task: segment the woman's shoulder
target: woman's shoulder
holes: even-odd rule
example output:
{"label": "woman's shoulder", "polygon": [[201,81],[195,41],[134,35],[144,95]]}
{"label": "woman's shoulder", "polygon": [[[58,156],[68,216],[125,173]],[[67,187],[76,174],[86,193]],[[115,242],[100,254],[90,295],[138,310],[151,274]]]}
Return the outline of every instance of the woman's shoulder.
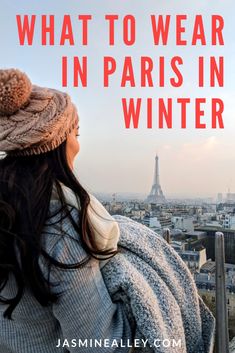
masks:
{"label": "woman's shoulder", "polygon": [[70,204],[66,204],[66,207],[62,205],[61,201],[57,199],[51,199],[50,202],[47,217],[45,224],[45,226],[51,227],[55,224],[59,224],[63,226],[64,227],[71,224],[70,217],[71,215],[74,220],[77,224],[79,221],[79,217],[80,211],[77,206],[76,208],[75,206]]}
{"label": "woman's shoulder", "polygon": [[[51,200],[47,219],[42,232],[41,239],[43,249],[51,256],[57,261],[65,263],[74,263],[82,261],[87,256],[87,252],[83,248],[81,240],[81,235],[79,231],[79,215],[80,211],[73,206],[68,205],[66,209],[63,208],[59,200]],[[71,221],[71,217],[77,225],[76,230]]]}

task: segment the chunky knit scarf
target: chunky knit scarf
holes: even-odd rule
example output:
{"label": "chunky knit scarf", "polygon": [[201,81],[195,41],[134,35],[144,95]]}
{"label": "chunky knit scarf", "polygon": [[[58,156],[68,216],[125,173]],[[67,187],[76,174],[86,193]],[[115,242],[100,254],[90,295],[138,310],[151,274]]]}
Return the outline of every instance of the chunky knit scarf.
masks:
{"label": "chunky knit scarf", "polygon": [[101,269],[103,277],[109,292],[114,302],[122,301],[124,305],[127,315],[135,333],[134,338],[147,341],[147,347],[134,348],[134,352],[145,353],[213,353],[215,321],[211,313],[199,296],[192,275],[183,261],[169,244],[159,235],[142,225],[128,218],[121,216],[113,216],[119,225],[120,233],[118,244],[121,252],[114,257]]}

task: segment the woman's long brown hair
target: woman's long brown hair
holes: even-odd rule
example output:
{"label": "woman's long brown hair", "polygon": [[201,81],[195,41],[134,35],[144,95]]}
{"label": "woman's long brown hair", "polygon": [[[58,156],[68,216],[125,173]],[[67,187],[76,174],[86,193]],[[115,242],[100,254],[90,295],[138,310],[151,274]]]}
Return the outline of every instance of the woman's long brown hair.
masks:
{"label": "woman's long brown hair", "polygon": [[[52,265],[61,268],[72,269],[82,267],[92,258],[102,254],[105,259],[113,256],[118,252],[111,249],[99,251],[96,245],[94,235],[88,221],[87,208],[90,201],[89,195],[79,182],[68,165],[66,157],[66,140],[57,149],[39,155],[15,157],[7,154],[0,162],[0,304],[8,305],[3,316],[10,319],[13,311],[21,299],[27,285],[39,303],[45,307],[57,301],[58,294],[53,293],[52,284],[43,275],[39,265],[39,257],[43,256],[47,262],[49,270]],[[59,218],[58,222],[62,221],[64,217],[68,217],[75,230],[79,235],[83,247],[87,253],[87,257],[81,262],[70,264],[65,264],[57,261],[46,252],[41,243],[41,234],[47,221],[58,214]],[[71,214],[72,207],[67,204],[60,182],[72,190],[76,196],[79,206],[79,221],[77,225]],[[14,275],[17,286],[17,295],[13,298],[4,298],[1,293],[7,284],[10,273]],[[60,203],[59,209],[53,214],[49,213],[53,184],[56,187]],[[67,234],[60,234],[61,237]]]}

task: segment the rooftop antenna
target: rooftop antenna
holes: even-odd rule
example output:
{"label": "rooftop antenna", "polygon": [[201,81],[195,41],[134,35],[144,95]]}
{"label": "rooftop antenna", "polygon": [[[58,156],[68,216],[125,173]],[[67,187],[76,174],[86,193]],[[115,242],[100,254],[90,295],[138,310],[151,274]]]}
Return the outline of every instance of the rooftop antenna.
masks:
{"label": "rooftop antenna", "polygon": [[163,237],[167,242],[169,245],[171,242],[171,238],[170,229],[168,228],[164,228],[163,235]]}

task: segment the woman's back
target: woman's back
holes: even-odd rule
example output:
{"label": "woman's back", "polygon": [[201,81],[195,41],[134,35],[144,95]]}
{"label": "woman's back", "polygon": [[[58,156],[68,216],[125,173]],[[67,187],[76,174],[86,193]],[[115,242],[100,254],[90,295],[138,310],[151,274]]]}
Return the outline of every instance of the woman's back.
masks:
{"label": "woman's back", "polygon": [[[131,330],[123,309],[121,303],[114,304],[111,299],[103,280],[100,269],[100,262],[93,258],[84,267],[77,269],[66,269],[52,268],[50,274],[50,282],[59,284],[54,289],[57,293],[61,292],[57,302],[48,307],[42,307],[27,287],[24,294],[12,315],[13,320],[3,319],[3,313],[6,307],[0,304],[0,353],[17,353],[21,352],[28,353],[54,353],[70,351],[75,352],[94,352],[95,340],[101,340],[101,348],[95,347],[96,352],[128,352],[129,347],[117,349],[104,347],[104,338],[110,343],[115,339],[124,341],[132,338]],[[46,224],[43,231],[42,244],[46,251],[58,261],[65,263],[71,263],[82,261],[87,255],[79,241],[79,237],[74,231],[68,218],[64,218],[62,222],[57,223],[61,215],[57,215],[49,221],[54,225]],[[8,283],[1,294],[5,297],[13,297],[17,291],[14,277],[10,276]],[[48,267],[42,256],[39,260],[44,277],[48,277]],[[60,206],[59,201],[51,200],[50,205],[50,211],[54,212]],[[73,219],[78,222],[79,212],[74,208],[71,212]]]}

